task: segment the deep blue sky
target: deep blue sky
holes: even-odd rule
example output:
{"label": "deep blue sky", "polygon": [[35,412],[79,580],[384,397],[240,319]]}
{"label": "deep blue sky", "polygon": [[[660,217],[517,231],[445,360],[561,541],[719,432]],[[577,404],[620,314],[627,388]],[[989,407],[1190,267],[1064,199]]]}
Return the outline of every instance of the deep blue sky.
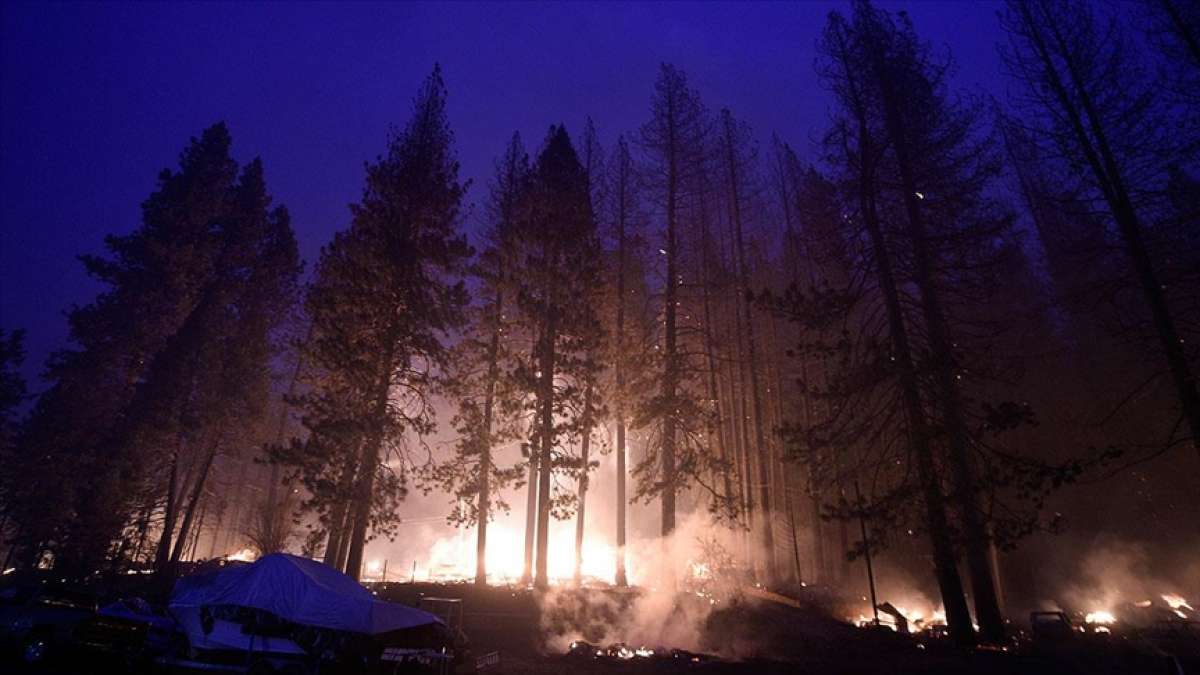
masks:
{"label": "deep blue sky", "polygon": [[[826,120],[827,99],[813,73],[814,42],[830,9],[849,9],[844,1],[795,4],[465,4],[61,4],[5,2],[0,7],[0,327],[28,329],[29,360],[24,371],[33,379],[47,354],[66,340],[64,308],[90,300],[100,288],[86,277],[74,255],[100,251],[104,234],[132,230],[160,168],[172,166],[188,138],[219,119],[229,123],[238,160],[262,156],[273,196],[289,208],[306,259],[348,221],[346,205],[360,195],[363,162],[381,152],[389,125],[404,123],[414,91],[436,61],[442,63],[449,91],[449,111],[465,176],[475,180],[469,201],[479,204],[492,163],[515,128],[534,150],[549,124],[564,121],[573,132],[591,114],[605,143],[644,122],[657,65],[666,60],[684,68],[711,108],[729,107],[752,124],[764,140],[773,131],[803,149]],[[909,10],[921,35],[954,54],[959,85],[999,92],[996,2],[881,2],[881,6]]]}

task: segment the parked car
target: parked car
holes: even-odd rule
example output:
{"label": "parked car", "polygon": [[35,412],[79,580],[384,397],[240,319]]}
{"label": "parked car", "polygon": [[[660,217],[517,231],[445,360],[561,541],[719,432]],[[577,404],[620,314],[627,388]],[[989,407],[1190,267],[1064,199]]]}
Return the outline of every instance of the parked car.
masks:
{"label": "parked car", "polygon": [[130,668],[145,668],[156,657],[167,653],[173,638],[179,630],[177,624],[164,607],[157,607],[140,598],[123,599],[100,608],[95,615],[81,622],[76,629],[74,636],[75,645],[83,658],[98,658]]}
{"label": "parked car", "polygon": [[1036,611],[1030,613],[1030,621],[1034,643],[1056,643],[1072,639],[1076,633],[1074,626],[1066,613],[1059,611]]}
{"label": "parked car", "polygon": [[11,587],[0,590],[0,647],[8,657],[14,657],[27,664],[41,663],[54,656],[64,655],[71,648],[76,627],[96,613],[95,597],[83,592],[49,585]]}

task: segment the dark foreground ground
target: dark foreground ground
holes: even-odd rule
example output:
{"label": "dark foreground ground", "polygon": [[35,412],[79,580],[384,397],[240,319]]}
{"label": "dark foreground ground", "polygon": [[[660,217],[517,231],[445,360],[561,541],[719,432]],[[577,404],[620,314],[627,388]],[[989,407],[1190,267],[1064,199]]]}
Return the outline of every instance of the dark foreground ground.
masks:
{"label": "dark foreground ground", "polygon": [[[662,675],[677,673],[778,673],[824,675],[927,674],[1036,675],[1179,675],[1200,673],[1200,634],[1185,629],[1173,636],[1117,628],[1112,635],[1082,635],[1046,646],[1017,640],[1004,651],[958,649],[941,640],[923,642],[882,629],[861,629],[833,619],[816,606],[794,607],[755,597],[713,611],[698,623],[700,641],[696,653],[671,654],[660,647],[654,657],[622,659],[595,655],[595,649],[606,653],[610,645],[602,642],[601,624],[610,624],[633,603],[633,594],[601,589],[571,591],[589,611],[578,610],[569,602],[552,617],[543,618],[531,591],[503,588],[478,589],[468,584],[395,584],[373,587],[379,597],[414,605],[429,597],[462,599],[462,626],[475,657],[494,653],[500,662],[480,672],[487,674]],[[565,654],[561,639],[548,649],[546,638],[555,625],[566,636],[582,625],[582,636],[596,645]],[[98,662],[75,662],[37,671],[51,675],[81,675],[99,672],[134,672],[102,668]],[[642,646],[638,635],[624,635],[631,649]],[[666,622],[684,621],[683,612],[667,615]],[[0,673],[21,672],[0,662]],[[598,616],[595,606],[605,607]]]}
{"label": "dark foreground ground", "polygon": [[[553,673],[623,675],[683,673],[777,673],[824,675],[942,674],[1025,675],[1151,675],[1200,674],[1200,634],[1186,631],[1168,639],[1149,639],[1143,634],[1084,635],[1049,646],[1015,642],[1006,651],[960,650],[943,641],[920,642],[885,629],[861,629],[833,619],[820,609],[788,606],[751,597],[736,606],[713,611],[703,623],[702,654],[624,660],[584,654],[548,653],[542,642],[547,631],[532,594],[522,590],[477,589],[469,585],[390,584],[377,590],[380,596],[415,605],[422,596],[463,598],[464,627],[476,655],[498,651],[501,665],[484,671],[498,674]],[[631,648],[640,646],[637,635],[624,636]],[[575,617],[585,627],[594,616]],[[597,589],[579,593],[612,593]],[[595,643],[602,652],[610,645]]]}

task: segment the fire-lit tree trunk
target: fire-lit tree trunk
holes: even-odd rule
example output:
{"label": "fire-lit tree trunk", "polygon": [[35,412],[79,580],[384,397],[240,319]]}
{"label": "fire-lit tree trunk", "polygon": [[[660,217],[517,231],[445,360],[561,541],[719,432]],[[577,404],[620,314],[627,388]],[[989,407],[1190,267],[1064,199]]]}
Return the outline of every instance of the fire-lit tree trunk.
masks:
{"label": "fire-lit tree trunk", "polygon": [[388,345],[380,358],[369,430],[358,461],[357,482],[350,511],[354,526],[350,527],[344,572],[354,580],[360,580],[376,472],[390,397],[397,328],[393,325],[387,332],[383,344]]}
{"label": "fire-lit tree trunk", "polygon": [[348,455],[340,477],[337,493],[340,497],[331,511],[328,523],[329,530],[323,563],[336,569],[341,570],[349,536],[347,525],[347,519],[350,508],[349,496],[354,488],[359,450],[356,446]]}
{"label": "fire-lit tree trunk", "polygon": [[477,514],[476,573],[475,581],[476,585],[486,585],[487,581],[486,559],[487,529],[491,508],[491,498],[490,494],[492,459],[492,432],[496,385],[500,375],[499,352],[500,347],[501,319],[503,311],[503,293],[498,291],[494,300],[493,319],[493,330],[488,348],[488,371],[480,442],[478,503]]}
{"label": "fire-lit tree trunk", "polygon": [[675,529],[676,493],[675,464],[676,436],[675,400],[678,394],[679,360],[677,345],[678,271],[678,247],[677,220],[679,179],[678,174],[676,140],[672,134],[670,139],[666,207],[666,281],[664,293],[664,348],[661,384],[661,397],[667,408],[662,419],[660,444],[662,493],[661,500],[661,532],[664,537],[669,536]]}
{"label": "fire-lit tree trunk", "polygon": [[613,180],[617,252],[615,319],[613,346],[613,367],[616,390],[616,546],[617,552],[615,582],[618,586],[626,586],[628,582],[626,566],[626,478],[627,474],[626,423],[626,405],[629,397],[626,388],[626,316],[628,261],[628,235],[630,214],[633,207],[632,183],[633,179],[633,164],[625,141],[622,137],[617,144],[615,161],[612,166],[615,175]]}
{"label": "fire-lit tree trunk", "polygon": [[[707,369],[708,396],[713,406],[714,419],[709,433],[716,438],[710,438],[710,442],[716,445],[716,456],[721,467],[722,507],[728,514],[734,515],[737,511],[733,486],[732,473],[734,469],[729,462],[727,447],[725,441],[725,417],[723,413],[722,396],[718,386],[718,365],[716,356],[715,331],[713,316],[712,283],[709,274],[712,264],[710,232],[708,231],[706,215],[702,214],[704,220],[701,235],[701,285],[703,317],[702,333]],[[701,210],[706,207],[702,203]]]}
{"label": "fire-lit tree trunk", "polygon": [[171,566],[177,564],[181,559],[187,543],[190,529],[203,494],[204,487],[217,453],[217,443],[215,441],[205,454],[197,475],[194,480],[191,492],[170,559]]}
{"label": "fire-lit tree trunk", "polygon": [[539,434],[533,433],[532,443],[524,443],[528,464],[528,471],[526,513],[523,571],[520,583],[526,585],[532,582],[534,553],[536,538],[536,532],[538,497],[539,458],[541,454]]}
{"label": "fire-lit tree trunk", "polygon": [[678,417],[682,408],[683,358],[679,348],[680,233],[679,228],[680,211],[685,205],[685,191],[690,188],[690,175],[700,164],[702,150],[706,141],[705,116],[697,94],[688,87],[685,75],[672,65],[662,64],[652,103],[653,117],[641,128],[641,144],[649,156],[644,176],[656,193],[664,224],[663,242],[659,250],[665,259],[661,332],[659,336],[659,391],[649,416],[658,427],[657,472],[648,471],[646,475],[656,477],[649,492],[658,495],[661,503],[661,533],[665,538],[674,531],[676,523],[676,496],[681,484],[677,472],[677,455],[681,441]]}
{"label": "fire-lit tree trunk", "polygon": [[[310,322],[303,341],[300,348],[296,350],[296,361],[291,371],[287,388],[281,402],[281,409],[274,439],[275,445],[282,446],[287,440],[288,422],[290,418],[290,403],[295,395],[305,363],[305,347],[313,339],[315,331],[315,324]],[[268,481],[268,487],[265,506],[272,521],[284,518],[289,518],[291,514],[278,513],[280,503],[278,489],[280,485],[280,475],[281,467],[279,463],[272,461],[270,465]]]}
{"label": "fire-lit tree trunk", "polygon": [[339,544],[337,555],[335,568],[343,572],[347,571],[348,553],[349,555],[351,533],[353,532],[355,523],[355,509],[348,507],[346,510],[342,528],[344,533]]}
{"label": "fire-lit tree trunk", "polygon": [[538,469],[538,490],[534,586],[543,590],[549,586],[548,571],[548,534],[552,497],[551,474],[553,466],[553,451],[555,440],[554,413],[554,378],[556,362],[557,325],[551,309],[547,324],[540,339],[538,365],[538,424],[541,452]]}
{"label": "fire-lit tree trunk", "polygon": [[196,549],[204,526],[205,518],[207,514],[210,500],[202,497],[201,508],[196,522],[196,526],[192,532],[190,545],[188,549],[187,559],[193,561],[196,559]]}
{"label": "fire-lit tree trunk", "polygon": [[[779,483],[779,492],[782,498],[785,519],[790,537],[794,580],[798,583],[803,582],[799,537],[791,488],[795,481],[791,471],[794,464],[786,460],[781,450],[778,457],[780,478]],[[768,322],[771,351],[775,356],[776,362],[772,368],[775,395],[773,409],[775,413],[775,429],[781,428],[785,417],[783,406],[784,395],[783,382],[782,351],[775,319],[771,318]]]}
{"label": "fire-lit tree trunk", "polygon": [[750,403],[747,394],[749,379],[744,343],[744,332],[739,330],[741,313],[740,308],[741,299],[737,297],[736,292],[732,300],[731,327],[732,341],[734,345],[731,385],[737,391],[734,405],[737,416],[737,424],[736,428],[739,452],[739,469],[746,529],[746,544],[749,555],[756,557],[752,534],[762,517],[758,510],[758,504],[755,493],[754,466],[754,456],[752,450],[749,407]]}
{"label": "fire-lit tree trunk", "polygon": [[589,457],[592,431],[592,407],[593,389],[592,385],[588,383],[585,395],[582,425],[581,452],[580,456],[581,464],[581,472],[578,484],[578,505],[576,518],[574,580],[577,585],[582,580],[583,547],[585,528],[586,500],[588,487],[589,471]]}
{"label": "fire-lit tree trunk", "polygon": [[741,173],[742,158],[738,156],[735,122],[727,109],[722,114],[723,140],[730,214],[730,224],[733,230],[739,293],[746,344],[747,367],[749,376],[750,399],[754,409],[754,440],[757,459],[761,537],[765,558],[765,579],[768,584],[774,583],[778,577],[774,547],[770,470],[770,451],[767,445],[764,426],[764,415],[755,332],[755,319],[751,303],[746,299],[751,292],[743,228],[742,195],[744,177]]}
{"label": "fire-lit tree trunk", "polygon": [[[178,446],[172,456],[165,500],[163,526],[156,552],[154,566],[156,574],[165,579],[168,575],[168,570],[171,551],[171,542],[178,511],[178,497],[179,449]],[[178,444],[182,446],[182,437]]]}

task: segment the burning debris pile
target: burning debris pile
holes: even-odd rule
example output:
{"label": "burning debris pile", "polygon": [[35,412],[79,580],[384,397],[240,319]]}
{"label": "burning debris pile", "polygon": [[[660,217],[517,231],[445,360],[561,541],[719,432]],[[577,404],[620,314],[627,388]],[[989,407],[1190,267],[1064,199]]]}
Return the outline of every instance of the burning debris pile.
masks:
{"label": "burning debris pile", "polygon": [[642,584],[628,589],[608,586],[575,587],[553,586],[539,598],[544,641],[549,652],[583,654],[585,644],[590,658],[633,659],[686,654],[688,659],[713,649],[706,646],[705,631],[711,614],[741,602],[752,575],[743,558],[734,552],[741,550],[738,533],[713,526],[705,519],[697,516],[682,523],[673,536],[660,545],[646,548],[631,556],[631,569]]}
{"label": "burning debris pile", "polygon": [[570,643],[566,656],[572,659],[609,661],[618,662],[636,660],[645,660],[668,661],[673,663],[690,664],[707,663],[720,660],[713,656],[680,649],[671,649],[663,647],[652,648],[645,646],[634,648],[624,643],[614,643],[604,647],[578,640]]}
{"label": "burning debris pile", "polygon": [[1096,609],[1082,614],[1082,620],[1077,627],[1080,632],[1111,633],[1115,629],[1149,629],[1177,624],[1200,627],[1200,615],[1188,600],[1176,593],[1163,593],[1157,597],[1119,604],[1115,609]]}

